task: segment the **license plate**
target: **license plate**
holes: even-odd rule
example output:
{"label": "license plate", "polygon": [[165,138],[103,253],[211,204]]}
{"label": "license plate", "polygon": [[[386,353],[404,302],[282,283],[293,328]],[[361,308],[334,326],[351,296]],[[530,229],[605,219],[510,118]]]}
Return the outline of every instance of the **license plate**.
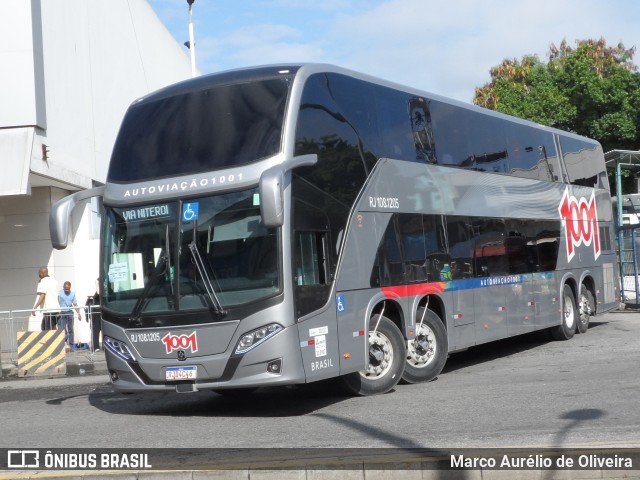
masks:
{"label": "license plate", "polygon": [[197,378],[197,366],[182,366],[180,367],[167,367],[166,372],[165,378],[167,381],[186,380],[192,380]]}

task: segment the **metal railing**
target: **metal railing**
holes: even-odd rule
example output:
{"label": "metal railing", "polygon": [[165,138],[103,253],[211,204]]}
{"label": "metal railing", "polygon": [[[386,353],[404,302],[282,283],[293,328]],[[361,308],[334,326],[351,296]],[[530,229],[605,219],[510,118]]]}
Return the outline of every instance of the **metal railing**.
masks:
{"label": "metal railing", "polygon": [[[22,331],[40,331],[44,312],[48,314],[52,310],[36,310],[36,315],[33,315],[33,309],[27,310],[18,310],[0,311],[0,352],[5,360],[8,358],[13,363],[17,362],[17,332]],[[79,344],[85,344],[89,347],[83,350],[81,349],[77,351],[86,355],[93,361],[94,351],[99,345],[93,345],[93,323],[91,319],[93,315],[100,315],[100,306],[86,306],[84,307],[77,307],[81,313],[81,319],[75,320],[76,307],[73,308],[74,318],[74,343]]]}
{"label": "metal railing", "polygon": [[640,225],[630,225],[620,228],[619,234],[619,247],[618,256],[620,264],[621,286],[622,299],[625,304],[640,305],[640,284],[639,267],[640,245],[640,233],[639,229]]}
{"label": "metal railing", "polygon": [[10,350],[4,344],[8,342],[4,338],[9,339],[16,336],[13,333],[14,330],[13,325],[10,321],[12,317],[10,311],[0,311],[0,352],[4,352],[6,347],[8,352]]}

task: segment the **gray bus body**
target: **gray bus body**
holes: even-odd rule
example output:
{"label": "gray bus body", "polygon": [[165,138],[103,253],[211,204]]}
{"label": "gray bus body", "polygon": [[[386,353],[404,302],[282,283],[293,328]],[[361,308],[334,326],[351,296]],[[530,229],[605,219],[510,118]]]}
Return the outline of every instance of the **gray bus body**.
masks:
{"label": "gray bus body", "polygon": [[[406,373],[397,362],[413,367],[407,381],[427,381],[440,372],[448,353],[490,341],[547,328],[569,339],[580,320],[618,307],[619,297],[611,202],[601,147],[594,141],[331,66],[311,64],[263,67],[200,77],[167,88],[134,102],[125,116],[113,152],[106,185],[95,193],[103,195],[100,277],[104,344],[114,389],[125,392],[218,390],[303,383],[342,375],[356,394],[388,391]],[[61,201],[51,213],[52,242],[59,249],[66,245],[65,223],[73,203],[91,192]]]}

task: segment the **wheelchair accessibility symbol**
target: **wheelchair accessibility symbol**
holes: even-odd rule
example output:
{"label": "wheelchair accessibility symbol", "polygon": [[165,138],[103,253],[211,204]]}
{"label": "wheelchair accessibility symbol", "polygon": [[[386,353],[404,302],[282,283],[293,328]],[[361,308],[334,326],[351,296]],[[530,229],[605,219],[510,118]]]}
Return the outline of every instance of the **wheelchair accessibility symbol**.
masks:
{"label": "wheelchair accessibility symbol", "polygon": [[183,204],[182,213],[182,219],[183,223],[186,223],[194,221],[198,219],[199,205],[198,201],[193,203],[189,203]]}
{"label": "wheelchair accessibility symbol", "polygon": [[346,307],[344,295],[337,295],[336,298],[336,309],[337,313],[344,313],[346,309]]}

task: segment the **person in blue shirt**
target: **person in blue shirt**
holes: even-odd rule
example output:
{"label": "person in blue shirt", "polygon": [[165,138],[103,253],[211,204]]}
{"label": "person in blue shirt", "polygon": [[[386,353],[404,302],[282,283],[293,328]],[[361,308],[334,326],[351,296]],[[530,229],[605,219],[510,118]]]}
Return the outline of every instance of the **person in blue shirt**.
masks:
{"label": "person in blue shirt", "polygon": [[58,329],[60,330],[64,329],[66,334],[65,338],[67,345],[74,350],[78,348],[75,344],[74,339],[74,325],[73,308],[75,308],[79,320],[81,317],[80,310],[77,304],[76,295],[71,289],[71,284],[69,281],[65,281],[63,285],[63,289],[59,292],[58,299],[61,310],[60,316],[58,322]]}

